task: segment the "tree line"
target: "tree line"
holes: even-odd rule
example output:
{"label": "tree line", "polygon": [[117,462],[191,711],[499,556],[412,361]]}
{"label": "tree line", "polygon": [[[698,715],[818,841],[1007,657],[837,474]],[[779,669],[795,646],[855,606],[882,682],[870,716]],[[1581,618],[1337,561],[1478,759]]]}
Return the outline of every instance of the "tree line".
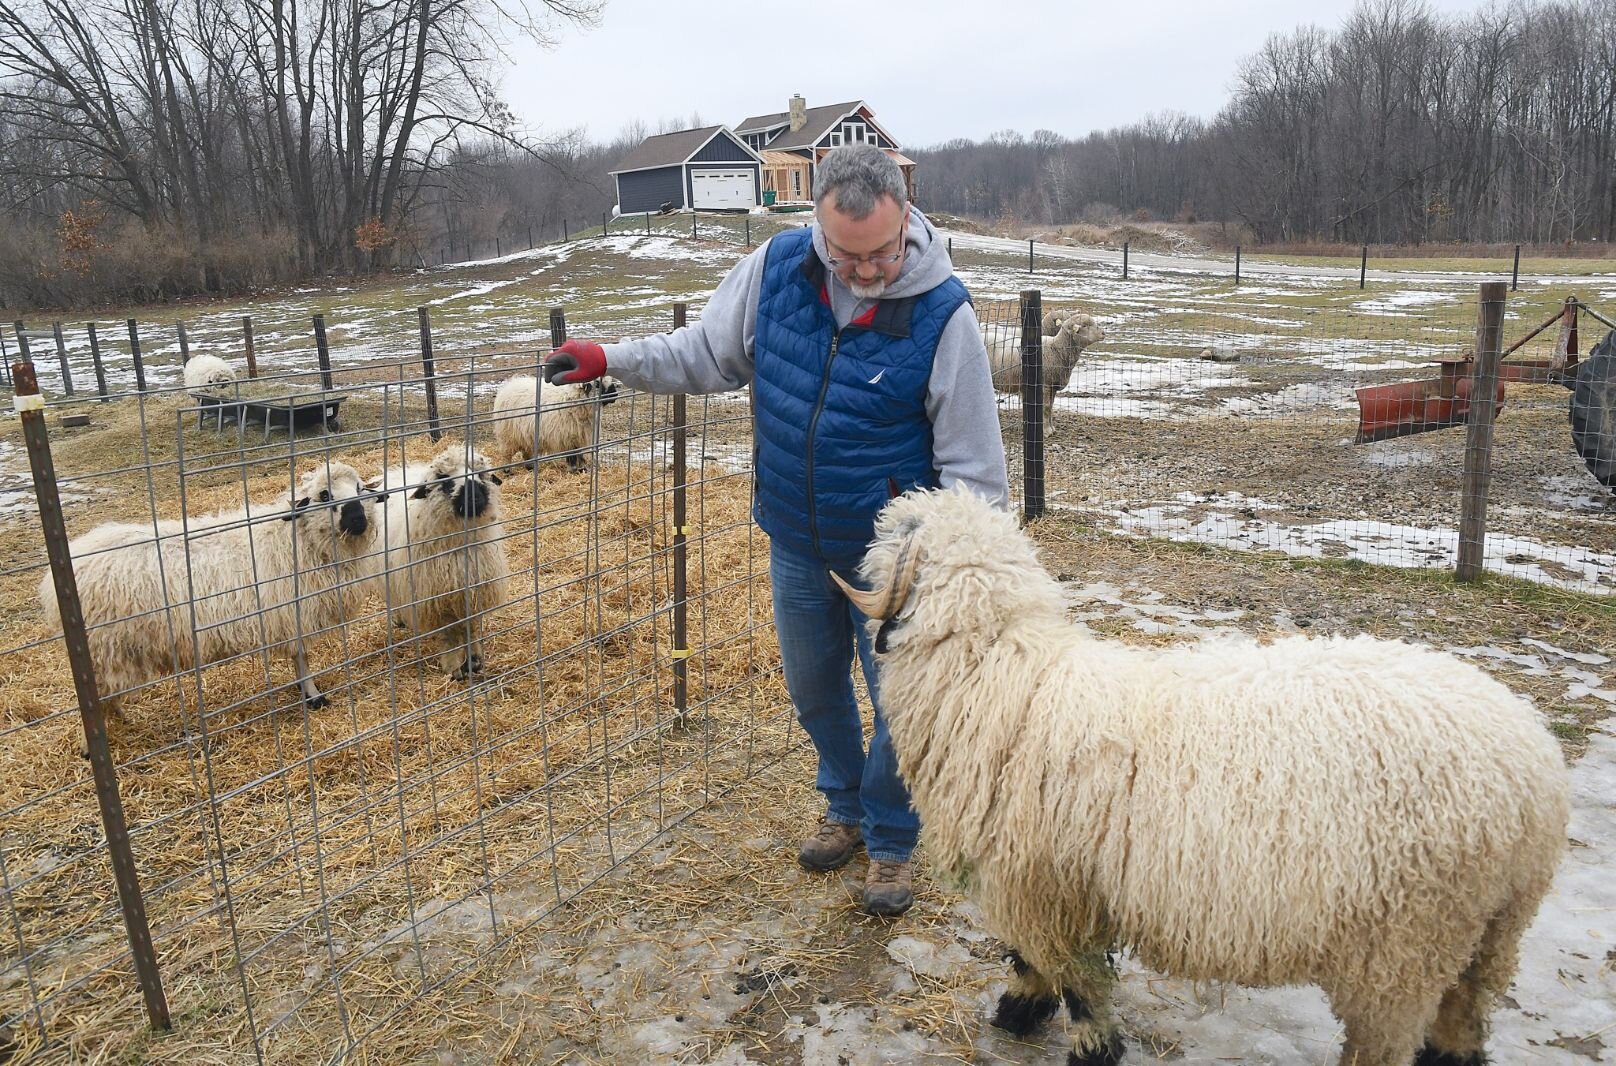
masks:
{"label": "tree line", "polygon": [[[0,305],[19,307],[237,292],[316,274],[418,264],[527,237],[554,239],[564,223],[595,223],[616,199],[609,169],[646,135],[702,124],[700,117],[630,124],[609,141],[568,132],[539,143],[523,134],[493,85],[503,32],[521,32],[552,43],[564,29],[598,22],[601,0],[0,0]],[[918,201],[931,211],[1050,224],[1115,214],[1238,222],[1259,242],[1613,241],[1616,228],[1616,0],[1505,0],[1466,16],[1437,15],[1417,0],[1367,0],[1334,31],[1307,26],[1276,35],[1238,64],[1230,99],[1213,118],[1161,115],[1075,139],[1044,130],[915,148]]]}
{"label": "tree line", "polygon": [[1436,15],[1416,0],[1376,0],[1362,5],[1333,33],[1309,26],[1274,36],[1238,66],[1231,98],[1213,119],[1157,115],[1132,125],[1071,140],[1045,130],[1026,138],[1010,130],[979,142],[960,140],[909,153],[917,160],[918,198],[936,211],[1055,224],[1109,211],[1191,221],[1195,217],[1242,223],[1261,242],[1321,241],[1412,244],[1441,241],[1570,242],[1616,238],[1616,0],[1516,0],[1458,17]]}
{"label": "tree line", "polygon": [[362,270],[401,261],[428,209],[464,193],[486,158],[508,150],[564,172],[577,161],[577,143],[535,144],[523,138],[490,81],[507,29],[550,43],[559,30],[597,20],[598,0],[65,0],[0,0],[0,303],[70,303],[83,292],[142,300],[192,292],[223,292],[320,272]]}

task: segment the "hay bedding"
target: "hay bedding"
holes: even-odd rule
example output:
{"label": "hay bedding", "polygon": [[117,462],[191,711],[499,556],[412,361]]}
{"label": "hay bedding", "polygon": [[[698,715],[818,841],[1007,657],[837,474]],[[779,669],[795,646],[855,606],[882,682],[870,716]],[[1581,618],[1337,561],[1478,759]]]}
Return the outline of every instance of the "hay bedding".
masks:
{"label": "hay bedding", "polygon": [[[621,448],[602,454],[598,474],[570,475],[557,463],[508,474],[503,491],[511,580],[507,602],[484,621],[485,677],[468,688],[420,662],[413,647],[394,645],[379,595],[343,628],[309,642],[309,660],[332,704],[311,714],[301,708],[287,663],[271,661],[269,692],[261,656],[241,657],[201,673],[160,682],[128,698],[110,728],[133,843],[179,1039],[188,1046],[243,1047],[248,1041],[240,980],[275,1061],[305,1061],[375,1027],[413,994],[549,911],[784,746],[783,694],[771,641],[752,632],[769,610],[758,553],[765,542],[749,527],[747,478],[691,471],[689,595],[691,721],[672,723],[671,484],[666,470]],[[43,555],[34,532],[25,548],[14,524],[0,593],[14,608],[1,623],[0,716],[0,805],[14,932],[5,950],[15,964],[20,935],[40,994],[82,980],[45,1011],[45,1027],[77,1056],[143,1042],[138,999],[126,964],[98,973],[125,948],[64,649],[44,628],[32,599]],[[424,953],[409,922],[411,900],[417,913],[449,926],[482,909],[489,936]],[[13,964],[0,982],[0,1009],[19,1020],[2,1039],[25,1051],[37,1041],[26,974]],[[146,491],[132,474],[105,505],[69,513],[70,536],[112,517],[141,519]],[[240,504],[242,481],[229,469],[187,481],[191,512]],[[108,469],[117,446],[103,440],[59,449],[60,470]],[[337,445],[331,454],[372,475],[400,452]],[[252,472],[245,490],[258,500],[285,488],[285,459]],[[423,437],[409,442],[408,459],[426,459],[438,448]],[[161,516],[178,516],[173,491],[157,491]],[[232,916],[224,910],[222,879],[228,878]]]}

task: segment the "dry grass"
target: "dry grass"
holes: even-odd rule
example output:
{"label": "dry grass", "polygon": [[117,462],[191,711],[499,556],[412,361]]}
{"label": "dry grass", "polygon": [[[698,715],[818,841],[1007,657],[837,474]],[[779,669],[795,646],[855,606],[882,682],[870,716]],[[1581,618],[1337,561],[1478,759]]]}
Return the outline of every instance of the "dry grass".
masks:
{"label": "dry grass", "polygon": [[[127,699],[111,735],[150,919],[174,1009],[197,1046],[233,1047],[245,1039],[240,983],[254,1006],[254,1025],[277,1061],[303,1061],[333,1040],[377,1027],[405,998],[494,947],[496,929],[544,920],[557,905],[780,751],[784,739],[759,733],[782,705],[773,647],[754,632],[767,613],[767,592],[747,511],[749,478],[692,470],[690,577],[690,720],[673,719],[671,479],[665,466],[620,447],[582,477],[553,462],[510,478],[504,488],[510,597],[485,623],[486,677],[468,688],[393,647],[380,601],[308,647],[331,706],[305,713],[285,663],[252,655],[153,686]],[[0,809],[7,811],[5,855],[14,932],[29,947],[31,982],[41,993],[84,982],[45,1009],[45,1030],[77,1055],[103,1054],[140,1037],[111,889],[64,651],[47,631],[33,602],[39,544],[13,535],[0,595],[12,607],[0,630],[1,678]],[[241,474],[213,453],[214,470],[184,479],[192,513],[284,491],[286,465],[271,459]],[[62,472],[116,468],[139,431],[133,404],[102,414],[100,427],[58,443]],[[72,533],[106,517],[140,518],[148,508],[143,473],[128,471],[95,480],[101,504],[69,524]],[[409,925],[411,915],[428,923],[488,923],[488,935],[452,951],[424,953]],[[334,453],[369,475],[400,459],[398,445],[367,448],[357,433]],[[6,1016],[28,1014],[29,984],[14,970],[0,994]],[[343,1024],[333,987],[309,976],[310,966],[341,973]],[[179,513],[173,486],[155,491],[161,518]],[[406,445],[407,459],[427,458],[436,447],[420,436]],[[187,427],[182,438],[217,449],[220,439]],[[151,434],[155,461],[177,445]]]}

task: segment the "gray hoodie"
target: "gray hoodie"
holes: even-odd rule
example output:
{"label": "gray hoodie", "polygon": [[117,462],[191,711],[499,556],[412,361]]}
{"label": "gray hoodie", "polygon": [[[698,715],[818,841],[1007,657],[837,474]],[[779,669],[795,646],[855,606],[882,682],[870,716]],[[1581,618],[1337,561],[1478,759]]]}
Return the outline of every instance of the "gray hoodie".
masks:
{"label": "gray hoodie", "polygon": [[[656,393],[715,393],[740,389],[752,382],[756,320],[768,242],[736,265],[721,282],[696,323],[669,333],[604,345],[608,372],[632,387]],[[927,413],[933,427],[935,463],[943,488],[961,485],[1002,507],[1009,505],[1006,465],[987,352],[973,309],[967,302],[952,316],[939,339],[926,399]],[[906,243],[908,252],[898,277],[879,298],[898,299],[927,292],[954,272],[944,243],[919,210],[911,207]],[[841,329],[876,302],[857,298],[827,266],[826,281],[837,326]],[[822,262],[828,257],[822,234],[816,224],[812,244]]]}

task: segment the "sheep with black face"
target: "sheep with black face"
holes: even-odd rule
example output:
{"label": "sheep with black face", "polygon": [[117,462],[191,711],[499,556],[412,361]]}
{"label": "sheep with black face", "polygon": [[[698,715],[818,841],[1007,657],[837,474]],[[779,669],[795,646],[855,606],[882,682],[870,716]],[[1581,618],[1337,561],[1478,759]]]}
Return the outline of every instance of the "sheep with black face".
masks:
{"label": "sheep with black face", "polygon": [[386,546],[382,561],[387,604],[396,626],[409,629],[414,639],[438,638],[437,662],[442,670],[460,681],[482,672],[483,664],[477,633],[480,621],[503,601],[509,568],[504,554],[500,478],[492,472],[488,458],[464,444],[450,444],[429,462],[390,467],[383,479],[391,493],[382,516]]}
{"label": "sheep with black face", "polygon": [[[325,704],[305,660],[304,639],[344,623],[357,605],[375,547],[376,482],[365,482],[350,465],[328,460],[302,476],[289,493],[241,508],[149,523],[103,523],[70,542],[80,602],[103,704],[112,710],[123,694],[160,676],[267,648],[286,655],[295,664],[305,703],[313,709]],[[47,622],[61,626],[51,575],[44,575],[37,591]]]}

